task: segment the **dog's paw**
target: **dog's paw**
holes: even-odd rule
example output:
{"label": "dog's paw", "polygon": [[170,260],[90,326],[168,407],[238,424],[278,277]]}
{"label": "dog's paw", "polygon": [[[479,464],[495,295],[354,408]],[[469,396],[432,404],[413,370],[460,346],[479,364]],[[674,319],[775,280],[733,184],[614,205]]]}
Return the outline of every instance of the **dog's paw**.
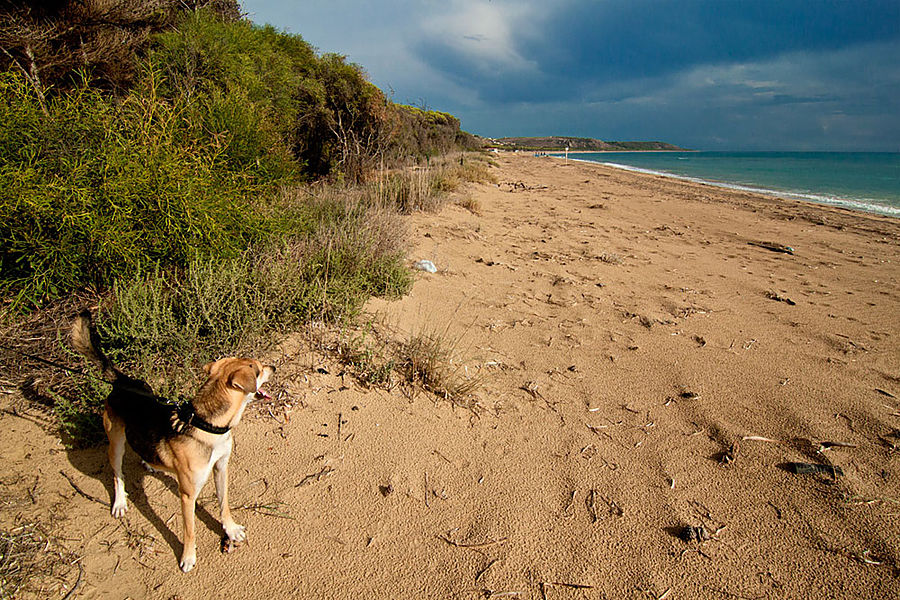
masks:
{"label": "dog's paw", "polygon": [[231,524],[223,526],[229,541],[238,543],[246,540],[246,532],[245,527],[236,523],[231,523]]}
{"label": "dog's paw", "polygon": [[238,548],[238,544],[226,536],[221,539],[220,551],[224,554],[229,554],[234,552]]}
{"label": "dog's paw", "polygon": [[180,567],[183,572],[186,573],[192,570],[196,563],[196,553],[190,553],[182,556],[180,563]]}
{"label": "dog's paw", "polygon": [[115,518],[120,518],[124,517],[127,511],[127,505],[125,501],[115,502],[111,508],[111,515]]}

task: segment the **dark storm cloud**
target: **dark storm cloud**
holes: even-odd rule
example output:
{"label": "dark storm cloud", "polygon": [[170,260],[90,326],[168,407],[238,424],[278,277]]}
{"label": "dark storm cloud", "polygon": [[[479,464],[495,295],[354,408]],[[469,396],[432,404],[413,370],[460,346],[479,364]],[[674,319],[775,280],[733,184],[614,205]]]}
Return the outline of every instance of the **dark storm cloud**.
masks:
{"label": "dark storm cloud", "polygon": [[748,2],[704,0],[601,2],[589,0],[556,3],[540,22],[512,34],[515,52],[535,68],[528,71],[473,68],[471,56],[449,39],[440,37],[420,40],[412,49],[424,62],[460,84],[476,89],[485,101],[542,101],[565,97],[623,80],[661,77],[703,65],[765,60],[786,52],[834,50],[861,43],[869,43],[900,38],[900,1],[885,1],[759,0]]}
{"label": "dark storm cloud", "polygon": [[373,81],[398,101],[425,105],[458,115],[465,129],[486,136],[557,134],[615,139],[657,139],[699,149],[810,149],[898,151],[900,141],[900,0],[386,0],[376,3],[353,0],[247,0],[244,5],[260,20],[303,34],[323,51],[343,52],[370,72]]}

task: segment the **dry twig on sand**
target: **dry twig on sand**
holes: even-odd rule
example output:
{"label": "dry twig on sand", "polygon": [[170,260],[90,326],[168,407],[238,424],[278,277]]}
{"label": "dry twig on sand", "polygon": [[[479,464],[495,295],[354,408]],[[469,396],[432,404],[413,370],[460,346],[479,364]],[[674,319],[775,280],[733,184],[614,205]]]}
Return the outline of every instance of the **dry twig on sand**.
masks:
{"label": "dry twig on sand", "polygon": [[76,492],[83,497],[91,501],[95,502],[104,506],[108,505],[107,503],[83,491],[74,481],[71,476],[64,472],[65,471],[60,470],[60,474],[65,478]]}
{"label": "dry twig on sand", "polygon": [[537,382],[531,381],[527,381],[518,389],[525,391],[531,395],[533,399],[544,399],[543,395],[539,391]]}
{"label": "dry twig on sand", "polygon": [[48,581],[58,581],[59,588],[64,589],[68,587],[65,582],[70,579],[71,570],[62,570],[75,565],[80,569],[75,581],[62,600],[70,599],[82,583],[82,567],[78,559],[73,554],[60,550],[46,532],[36,524],[29,523],[6,530],[0,530],[0,598],[14,598],[21,592],[33,592],[44,596],[49,593]]}
{"label": "dry twig on sand", "polygon": [[326,465],[320,471],[306,475],[299,483],[293,487],[301,487],[314,481],[319,482],[323,477],[331,475],[335,470],[331,467]]}
{"label": "dry twig on sand", "polygon": [[438,535],[437,538],[454,547],[469,549],[477,549],[490,546],[508,541],[508,538],[504,537],[494,540],[490,540],[483,542],[472,543],[458,542],[451,540],[448,535]]}
{"label": "dry twig on sand", "polygon": [[475,579],[476,582],[495,564],[501,559],[493,559],[483,568],[476,574]]}
{"label": "dry twig on sand", "polygon": [[273,501],[266,503],[247,503],[236,508],[233,510],[249,510],[264,516],[269,516],[292,520],[296,518],[285,512],[278,508],[287,505],[285,502],[280,501]]}
{"label": "dry twig on sand", "polygon": [[564,582],[539,582],[539,588],[542,600],[546,600],[546,586],[553,586],[574,589],[594,589],[594,586],[590,585]]}
{"label": "dry twig on sand", "polygon": [[592,488],[589,491],[585,499],[585,505],[587,509],[591,522],[591,523],[595,523],[598,521],[598,517],[596,507],[596,490]]}

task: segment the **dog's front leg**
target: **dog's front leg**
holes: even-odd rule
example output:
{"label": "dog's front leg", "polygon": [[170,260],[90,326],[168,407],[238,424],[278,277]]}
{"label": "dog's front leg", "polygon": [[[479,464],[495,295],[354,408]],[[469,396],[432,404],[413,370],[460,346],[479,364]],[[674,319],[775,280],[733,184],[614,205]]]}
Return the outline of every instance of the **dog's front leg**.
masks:
{"label": "dog's front leg", "polygon": [[246,538],[245,527],[236,523],[231,516],[228,498],[228,464],[231,453],[227,453],[218,460],[214,466],[214,476],[218,500],[221,513],[221,522],[224,530],[229,540],[233,542],[243,542]]}
{"label": "dog's front leg", "polygon": [[196,565],[195,514],[195,508],[198,489],[189,474],[183,474],[179,473],[178,478],[180,498],[182,507],[184,531],[183,536],[183,550],[180,565],[183,572],[187,573]]}

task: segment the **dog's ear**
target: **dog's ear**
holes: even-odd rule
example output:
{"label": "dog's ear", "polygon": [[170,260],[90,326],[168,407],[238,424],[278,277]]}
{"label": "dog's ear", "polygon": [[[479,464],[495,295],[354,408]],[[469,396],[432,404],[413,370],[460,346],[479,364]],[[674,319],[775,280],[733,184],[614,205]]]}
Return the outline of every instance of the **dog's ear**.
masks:
{"label": "dog's ear", "polygon": [[203,365],[202,369],[208,376],[211,375],[217,363],[217,361],[213,361]]}
{"label": "dog's ear", "polygon": [[253,394],[257,392],[256,374],[254,369],[250,366],[243,366],[232,373],[228,379],[228,385],[233,388],[238,389],[247,394]]}

